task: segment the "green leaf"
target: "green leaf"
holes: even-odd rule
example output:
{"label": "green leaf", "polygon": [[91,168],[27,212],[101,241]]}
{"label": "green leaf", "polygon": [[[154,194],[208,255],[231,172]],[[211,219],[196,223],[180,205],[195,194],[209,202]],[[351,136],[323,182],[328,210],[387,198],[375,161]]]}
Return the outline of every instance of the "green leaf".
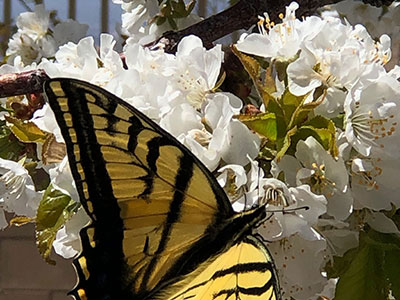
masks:
{"label": "green leaf", "polygon": [[279,163],[280,160],[285,154],[288,150],[289,148],[292,144],[292,136],[294,136],[297,132],[297,127],[294,127],[287,132],[285,137],[282,141],[278,147],[279,151],[277,153],[276,158]]}
{"label": "green leaf", "polygon": [[[172,9],[170,1],[165,2],[167,3],[160,4],[160,11],[157,16],[164,18],[165,21],[170,21],[167,19],[171,18]],[[158,25],[158,21],[160,21],[161,20],[156,20]]]}
{"label": "green leaf", "polygon": [[354,257],[351,260],[347,259],[348,265],[343,267],[347,270],[339,278],[336,288],[336,292],[334,300],[346,300],[350,299],[355,300],[368,300],[387,299],[386,280],[383,270],[383,265],[384,251],[367,243],[365,243],[356,253],[352,253]]}
{"label": "green leaf", "polygon": [[276,141],[277,137],[277,122],[275,114],[271,113],[262,113],[255,115],[242,115],[236,116],[239,120],[251,129],[272,141]]}
{"label": "green leaf", "polygon": [[16,216],[18,217],[14,217],[9,221],[10,225],[13,225],[19,227],[25,225],[29,223],[33,223],[35,220],[34,218],[23,216]]}
{"label": "green leaf", "polygon": [[276,101],[274,97],[269,93],[270,87],[266,87],[262,81],[260,75],[260,70],[261,68],[259,63],[257,60],[250,56],[240,52],[237,48],[233,46],[232,49],[233,52],[238,58],[241,62],[244,68],[249,75],[252,80],[254,85],[256,88],[259,95],[263,101],[266,107],[268,107],[268,103],[272,100],[272,101]]}
{"label": "green leaf", "polygon": [[323,98],[322,96],[319,101],[315,101],[310,103],[304,104],[304,102],[308,96],[308,94],[307,94],[303,96],[299,96],[300,100],[301,100],[301,104],[297,107],[292,116],[289,125],[289,127],[297,126],[307,121],[309,113],[312,111],[322,102]]}
{"label": "green leaf", "polygon": [[173,30],[177,30],[178,29],[177,25],[175,21],[172,17],[167,17],[167,20],[169,24]]}
{"label": "green leaf", "polygon": [[282,138],[286,135],[287,129],[287,125],[282,107],[281,106],[279,102],[274,100],[275,101],[269,101],[267,108],[266,106],[266,111],[270,113],[274,113],[276,115],[278,126],[278,138]]}
{"label": "green leaf", "polygon": [[289,129],[295,126],[301,127],[299,126],[307,121],[309,115],[317,106],[321,104],[321,103],[325,97],[325,93],[315,101],[304,104],[305,100],[309,97],[310,93],[305,95],[297,96],[290,93],[287,87],[281,98],[279,102],[281,103],[282,110],[284,111],[285,119]]}
{"label": "green leaf", "polygon": [[352,261],[354,260],[358,253],[359,249],[355,248],[348,250],[343,257],[334,256],[334,263],[332,264],[328,264],[325,266],[325,270],[326,270],[328,274],[328,278],[335,278],[339,277],[345,272]]}
{"label": "green leaf", "polygon": [[298,51],[298,53],[292,57],[288,59],[286,58],[278,58],[274,61],[275,67],[276,72],[280,81],[284,81],[286,86],[288,85],[287,78],[287,68],[289,65],[289,64],[298,59],[300,51]]}
{"label": "green leaf", "polygon": [[13,125],[8,126],[15,136],[22,142],[29,143],[33,142],[38,143],[42,143],[46,140],[47,134],[38,128],[35,123],[27,121],[23,121],[19,119],[13,117],[5,116],[6,121]]}
{"label": "green leaf", "polygon": [[190,14],[193,10],[194,9],[196,4],[196,0],[194,0],[190,2],[187,6],[187,12],[186,16],[190,15]]}
{"label": "green leaf", "polygon": [[166,21],[166,17],[162,16],[157,16],[155,17],[154,18],[154,19],[157,25],[159,26],[165,23]]}
{"label": "green leaf", "polygon": [[273,75],[273,64],[271,64],[266,68],[265,72],[264,81],[264,85],[263,85],[266,92],[271,95],[277,91],[276,86],[275,79]]}
{"label": "green leaf", "polygon": [[298,107],[302,104],[306,96],[296,96],[290,93],[288,89],[286,89],[282,96],[280,100],[281,106],[283,110],[285,115],[285,119],[286,123],[289,123],[292,118],[293,113],[295,112]]}
{"label": "green leaf", "polygon": [[328,151],[331,140],[331,135],[328,129],[321,129],[310,126],[303,126],[298,129],[298,131],[296,137],[296,143],[297,145],[298,140],[305,140],[309,137],[312,136]]}
{"label": "green leaf", "polygon": [[40,253],[45,260],[50,264],[55,264],[54,260],[50,259],[50,255],[53,242],[59,229],[63,227],[67,221],[76,213],[80,205],[80,204],[71,199],[71,197],[54,188],[51,183],[46,190],[41,201],[37,212],[36,221],[36,242]]}
{"label": "green leaf", "polygon": [[390,252],[386,253],[385,260],[385,271],[389,280],[391,284],[391,288],[392,294],[393,295],[395,299],[400,299],[400,251],[388,251]]}
{"label": "green leaf", "polygon": [[32,162],[28,162],[24,163],[24,167],[28,172],[32,179],[36,190],[39,191],[46,190],[49,185],[50,181],[50,177],[48,173],[42,168],[37,168],[38,164],[35,162],[30,161]]}
{"label": "green leaf", "polygon": [[368,236],[364,240],[370,244],[385,250],[386,251],[400,251],[400,237],[396,235],[392,234],[387,234],[379,232],[372,230],[368,231]]}
{"label": "green leaf", "polygon": [[336,129],[334,123],[330,120],[322,116],[317,116],[302,125],[298,130],[295,137],[293,137],[293,143],[296,144],[300,140],[306,140],[309,136],[313,136],[326,150],[330,152],[333,157],[338,157],[338,150],[336,142]]}
{"label": "green leaf", "polygon": [[339,114],[337,117],[331,118],[330,118],[334,123],[336,127],[342,129],[340,130],[344,130],[344,113],[341,113],[343,114]]}
{"label": "green leaf", "polygon": [[381,249],[385,251],[384,264],[384,268],[385,278],[387,278],[387,290],[391,290],[393,295],[395,299],[400,299],[400,238],[398,235],[392,234],[388,234],[377,232],[371,229],[366,239],[366,242],[375,247]]}
{"label": "green leaf", "polygon": [[[275,159],[276,155],[276,151],[272,148],[274,147],[268,147],[270,146],[268,142],[260,149],[259,156],[260,158],[259,163],[264,160],[268,162],[269,162]],[[259,166],[264,170],[267,170],[267,172],[270,168],[270,166],[267,166],[265,163],[263,167]],[[264,167],[265,165],[265,169]]]}
{"label": "green leaf", "polygon": [[359,247],[348,251],[343,257],[334,257],[334,266],[327,266],[326,269],[330,278],[339,277],[336,292],[335,300],[350,299],[354,300],[363,299],[388,299],[389,290],[396,299],[400,299],[400,267],[400,237],[394,234],[387,234],[374,231],[371,228],[368,233],[362,232],[360,235],[360,240]]}
{"label": "green leaf", "polygon": [[178,2],[174,1],[171,1],[171,9],[172,7],[171,16],[174,18],[182,18],[187,16],[187,11],[185,2],[182,0],[178,0]]}
{"label": "green leaf", "polygon": [[24,151],[24,147],[11,132],[9,128],[7,126],[5,121],[0,121],[0,157],[4,159],[15,160],[19,160],[20,156]]}
{"label": "green leaf", "polygon": [[1,106],[0,106],[0,112],[8,112],[10,113],[14,110]]}

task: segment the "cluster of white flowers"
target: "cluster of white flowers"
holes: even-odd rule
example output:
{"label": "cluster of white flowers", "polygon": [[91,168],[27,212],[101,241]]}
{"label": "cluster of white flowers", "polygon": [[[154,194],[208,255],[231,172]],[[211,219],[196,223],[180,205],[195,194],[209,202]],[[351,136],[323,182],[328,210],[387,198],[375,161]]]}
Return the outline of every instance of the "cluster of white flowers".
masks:
{"label": "cluster of white flowers", "polygon": [[323,11],[323,15],[329,15],[337,17],[344,17],[352,24],[363,24],[367,29],[370,35],[375,39],[384,33],[389,35],[393,41],[398,41],[400,34],[400,2],[394,2],[387,8],[371,6],[359,1],[345,0],[331,6],[327,7],[327,10]]}
{"label": "cluster of white flowers", "polygon": [[12,212],[18,215],[22,215],[30,217],[34,217],[43,194],[43,192],[36,192],[32,180],[27,171],[20,163],[9,160],[1,159],[0,157],[0,230],[5,228],[8,224],[5,216],[4,211]]}
{"label": "cluster of white flowers", "polygon": [[[122,25],[121,32],[127,36],[129,41],[138,43],[142,45],[146,45],[162,35],[163,33],[173,29],[168,22],[164,22],[163,24],[159,25],[152,20],[156,15],[160,13],[159,1],[155,0],[112,0],[114,4],[120,4],[123,11],[122,18]],[[179,18],[174,20],[178,29],[182,29],[200,21],[200,17],[192,13],[187,18]]]}
{"label": "cluster of white flowers", "polygon": [[329,15],[348,20],[352,24],[362,24],[367,28],[368,32],[374,39],[378,38],[383,34],[390,35],[392,43],[391,48],[395,59],[388,63],[391,68],[399,63],[400,51],[400,2],[395,1],[387,8],[370,6],[360,1],[346,0],[340,2],[335,5],[327,6],[325,10],[321,13],[324,15]]}
{"label": "cluster of white flowers", "polygon": [[[337,129],[337,142],[340,156],[333,158],[312,136],[298,143],[294,157],[286,154],[279,162],[274,160],[271,172],[274,177],[284,174],[285,182],[276,183],[269,179],[258,180],[260,189],[278,191],[276,195],[285,198],[290,207],[309,206],[312,210],[304,212],[300,210],[293,214],[274,213],[270,223],[265,228],[264,236],[273,241],[270,246],[279,270],[285,298],[308,299],[321,295],[331,298],[330,294],[320,294],[323,289],[332,284],[320,271],[331,255],[341,255],[358,244],[358,224],[367,223],[376,230],[382,232],[400,233],[397,227],[382,211],[391,209],[400,205],[396,192],[400,186],[395,174],[399,171],[398,158],[399,139],[397,125],[400,120],[400,96],[399,67],[387,72],[384,67],[391,57],[390,38],[383,34],[376,43],[362,25],[351,26],[348,22],[343,23],[339,18],[326,14],[322,17],[307,17],[301,21],[295,18],[296,3],[292,3],[287,9],[286,14],[281,23],[274,26],[269,23],[268,14],[259,21],[260,33],[244,34],[236,46],[242,52],[262,57],[268,61],[281,60],[293,61],[287,66],[288,88],[293,95],[305,95],[310,92],[309,100],[318,88],[323,87],[328,91],[324,101],[314,110],[314,114],[332,118],[344,115],[344,130]],[[354,212],[365,208],[367,212],[363,220],[352,221]],[[295,270],[306,270],[306,278]],[[282,237],[285,241],[282,248]],[[244,201],[252,198],[247,196]]]}
{"label": "cluster of white flowers", "polygon": [[17,19],[17,23],[18,31],[14,34],[9,42],[6,54],[9,64],[14,64],[14,59],[20,60],[23,64],[27,65],[33,62],[38,62],[44,57],[53,57],[59,46],[71,41],[76,42],[85,35],[89,26],[80,24],[76,21],[70,20],[58,23],[53,30],[50,30],[50,12],[45,10],[44,5],[37,5],[34,12],[29,12],[21,13]]}
{"label": "cluster of white flowers", "polygon": [[[313,112],[329,118],[344,116],[343,130],[337,130],[336,137],[339,153],[334,159],[312,136],[297,143],[296,152],[273,162],[270,174],[265,174],[255,161],[260,149],[260,138],[234,117],[242,108],[242,100],[229,93],[215,92],[223,56],[220,44],[209,50],[204,48],[200,39],[190,35],[181,41],[175,55],[167,54],[160,50],[152,51],[141,46],[146,37],[158,31],[142,24],[158,11],[157,1],[113,1],[123,6],[123,28],[130,37],[121,54],[114,51],[115,41],[111,35],[101,34],[98,52],[92,37],[78,38],[73,33],[84,26],[63,22],[63,39],[57,39],[57,27],[49,34],[49,15],[40,4],[34,13],[22,13],[17,22],[19,30],[9,42],[9,65],[0,66],[0,74],[38,68],[44,69],[50,77],[79,78],[103,87],[139,109],[189,148],[210,170],[219,172],[218,182],[224,187],[232,201],[235,210],[240,211],[266,200],[271,201],[267,209],[273,213],[272,217],[259,228],[259,233],[267,240],[279,272],[284,299],[315,299],[319,296],[333,298],[335,280],[328,280],[323,268],[333,255],[342,255],[349,249],[358,246],[358,222],[367,223],[377,231],[400,233],[397,227],[382,211],[400,206],[400,201],[396,193],[400,184],[395,174],[400,168],[398,131],[400,94],[400,67],[387,72],[384,66],[391,56],[389,36],[383,35],[376,43],[362,25],[353,26],[332,15],[308,17],[301,21],[295,18],[296,3],[290,4],[280,24],[271,24],[267,15],[259,21],[259,33],[244,34],[236,46],[241,52],[259,56],[269,61],[288,60],[287,75],[288,88],[293,95],[308,95],[311,102],[314,91],[322,87],[328,91],[324,100]],[[1,229],[7,225],[1,209],[29,216],[34,215],[42,194],[35,191],[28,173],[20,164],[0,159],[0,225]],[[79,253],[78,231],[88,220],[84,212],[78,212],[59,232],[53,248],[63,257],[71,257]],[[52,185],[78,201],[66,157],[60,162],[44,166],[49,173]],[[58,143],[63,140],[53,114],[46,103],[42,109],[36,111],[32,120],[42,130],[54,134]],[[352,220],[355,210],[367,209],[364,219]],[[284,82],[276,78],[278,94],[283,92]]]}

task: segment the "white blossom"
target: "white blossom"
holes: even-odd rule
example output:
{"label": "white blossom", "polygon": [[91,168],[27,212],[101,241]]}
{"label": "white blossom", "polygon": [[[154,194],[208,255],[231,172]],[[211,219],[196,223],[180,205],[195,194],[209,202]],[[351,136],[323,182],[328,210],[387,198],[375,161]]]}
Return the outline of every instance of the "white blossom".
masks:
{"label": "white blossom", "polygon": [[35,6],[34,12],[24,12],[19,15],[16,23],[18,30],[12,37],[9,42],[6,54],[9,63],[16,63],[17,57],[23,64],[28,65],[34,62],[38,62],[43,58],[48,58],[53,57],[56,52],[58,47],[68,41],[76,41],[83,37],[89,27],[86,25],[82,25],[75,21],[69,20],[65,22],[61,22],[55,26],[53,32],[50,28],[50,12],[45,10],[43,3]]}
{"label": "white blossom", "polygon": [[282,23],[275,25],[270,22],[269,16],[265,13],[265,17],[259,17],[260,20],[258,24],[259,33],[253,33],[249,34],[245,33],[241,36],[236,46],[238,50],[248,54],[256,55],[267,58],[274,57],[284,57],[289,58],[295,55],[299,49],[300,44],[304,37],[304,33],[302,30],[302,24],[295,16],[295,12],[299,6],[296,2],[292,2],[286,9],[286,14],[284,18],[282,18]]}
{"label": "white blossom", "polygon": [[172,84],[175,84],[175,88],[181,91],[186,100],[198,110],[206,99],[207,95],[214,88],[218,78],[223,57],[223,53],[220,45],[216,46],[210,50],[206,50],[203,46],[202,42],[197,36],[189,36],[182,39],[178,46],[176,54],[176,60],[170,62],[175,64],[166,70],[165,75],[172,77]]}
{"label": "white blossom", "polygon": [[327,213],[340,220],[347,218],[352,210],[352,198],[349,192],[349,187],[348,174],[344,162],[340,157],[336,161],[313,137],[309,137],[304,141],[299,141],[297,145],[297,150],[295,154],[295,159],[292,157],[283,157],[279,163],[275,164],[273,171],[276,176],[280,171],[284,172],[288,183],[292,186],[296,186],[302,184],[306,184],[310,185],[311,189],[314,193],[325,195],[328,201],[328,208]]}
{"label": "white blossom", "polygon": [[76,214],[73,215],[66,223],[57,233],[53,245],[55,252],[61,256],[67,259],[75,257],[82,251],[81,243],[79,235],[80,230],[86,225],[88,225],[90,219],[82,207],[81,207]]}
{"label": "white blossom", "polygon": [[7,224],[4,217],[4,210],[21,216],[34,217],[40,201],[42,197],[43,192],[36,192],[32,179],[25,168],[20,164],[16,162],[0,158],[0,229],[6,228]]}
{"label": "white blossom", "polygon": [[276,179],[263,179],[261,183],[265,193],[267,203],[271,204],[267,207],[267,211],[271,210],[273,213],[269,221],[260,226],[258,232],[270,241],[289,237],[297,233],[304,238],[309,239],[313,239],[315,235],[315,231],[312,227],[317,224],[318,218],[326,212],[326,198],[322,195],[317,195],[313,193],[308,185],[301,185],[297,187],[289,188],[282,182]]}
{"label": "white blossom", "polygon": [[267,245],[273,257],[279,273],[279,277],[282,290],[282,295],[283,299],[301,299],[303,300],[316,299],[316,294],[321,293],[328,281],[328,279],[321,273],[321,269],[325,264],[325,253],[327,246],[326,241],[322,239],[316,232],[314,238],[308,240],[303,238],[298,235],[294,235],[282,241],[276,241]]}
{"label": "white blossom", "polygon": [[398,148],[398,134],[396,130],[399,120],[400,84],[397,80],[390,76],[385,75],[372,82],[367,86],[355,86],[347,96],[344,107],[345,117],[345,135],[350,144],[361,154],[365,156],[369,156],[373,148],[381,149],[387,145],[389,153]]}
{"label": "white blossom", "polygon": [[356,209],[369,208],[377,211],[382,210],[392,210],[392,203],[396,206],[400,206],[400,201],[398,196],[399,182],[397,178],[398,171],[400,167],[400,161],[396,159],[389,153],[381,151],[376,151],[367,158],[355,158],[352,160],[351,179],[352,185],[351,192],[354,199],[354,208]]}
{"label": "white blossom", "polygon": [[363,3],[362,1],[345,0],[330,7],[333,14],[335,8],[338,14],[335,15],[346,18],[351,24],[362,24],[367,28],[369,33],[375,38],[377,38],[384,33],[390,35],[393,40],[397,40],[400,32],[400,20],[398,16],[400,16],[400,6],[396,2],[384,9],[381,7],[377,7]]}
{"label": "white blossom", "polygon": [[[155,0],[135,0],[129,1],[113,0],[114,3],[121,5],[122,10],[124,11],[121,17],[122,23],[122,33],[129,36],[127,42],[129,43],[133,42],[141,45],[145,45],[155,40],[165,32],[172,30],[176,30],[167,21],[160,25],[159,25],[153,20],[160,11],[159,2]],[[178,29],[182,29],[200,21],[201,18],[192,13],[185,18],[180,18],[174,19],[176,25]]]}
{"label": "white blossom", "polygon": [[380,212],[374,212],[372,211],[367,213],[366,222],[375,230],[379,232],[400,234],[400,232],[393,220],[386,216],[384,213]]}
{"label": "white blossom", "polygon": [[316,112],[325,116],[336,116],[343,108],[345,98],[348,90],[355,84],[358,79],[367,69],[367,64],[375,64],[386,63],[390,55],[390,39],[386,36],[381,37],[382,43],[375,43],[363,27],[359,25],[353,28],[350,24],[342,24],[338,18],[327,18],[323,20],[320,32],[311,39],[307,40],[302,43],[300,55],[298,59],[289,65],[287,70],[289,83],[289,90],[296,95],[303,95],[316,89],[321,86],[325,87],[327,91],[326,97],[321,105],[317,107]]}
{"label": "white blossom", "polygon": [[42,108],[35,111],[32,119],[31,120],[38,128],[46,132],[50,132],[50,133],[54,134],[55,137],[57,142],[64,142],[64,140],[61,134],[60,128],[58,126],[56,121],[55,116],[49,105],[46,103]]}

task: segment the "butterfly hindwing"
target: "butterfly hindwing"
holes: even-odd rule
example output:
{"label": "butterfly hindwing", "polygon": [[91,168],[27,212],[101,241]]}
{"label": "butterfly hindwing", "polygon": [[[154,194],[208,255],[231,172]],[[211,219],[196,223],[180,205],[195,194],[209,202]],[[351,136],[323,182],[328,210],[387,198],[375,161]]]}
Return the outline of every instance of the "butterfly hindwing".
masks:
{"label": "butterfly hindwing", "polygon": [[[233,250],[234,245],[248,246],[243,239],[259,221],[265,217],[265,208],[257,209],[241,214],[234,214],[226,195],[206,167],[173,137],[136,109],[112,94],[100,88],[81,81],[70,79],[53,79],[45,84],[45,92],[65,140],[71,169],[82,204],[92,220],[91,224],[81,231],[83,253],[74,261],[79,277],[79,283],[72,293],[77,299],[99,300],[104,299],[172,299],[180,290],[191,289],[190,282],[195,278],[204,281],[203,271],[208,269],[223,258],[223,254]],[[268,269],[272,276],[269,282],[277,286],[275,273]],[[257,250],[266,253],[260,245]],[[198,299],[212,300],[206,297]],[[271,262],[270,258],[263,260]]]}
{"label": "butterfly hindwing", "polygon": [[205,267],[199,266],[202,271],[195,274],[188,274],[189,282],[169,299],[172,300],[182,300],[186,299],[197,300],[234,300],[267,299],[274,300],[278,299],[279,292],[275,283],[276,274],[272,259],[268,251],[263,244],[256,238],[252,236],[248,236],[242,241],[235,244],[223,253],[218,255],[215,260],[204,262]]}

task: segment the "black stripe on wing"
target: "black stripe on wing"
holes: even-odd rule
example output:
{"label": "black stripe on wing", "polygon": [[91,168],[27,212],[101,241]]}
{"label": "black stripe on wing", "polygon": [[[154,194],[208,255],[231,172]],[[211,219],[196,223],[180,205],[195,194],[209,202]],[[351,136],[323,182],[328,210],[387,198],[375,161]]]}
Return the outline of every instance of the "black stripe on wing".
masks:
{"label": "black stripe on wing", "polygon": [[[78,289],[84,288],[86,295],[89,299],[115,299],[122,296],[131,297],[130,287],[120,278],[127,278],[128,268],[125,262],[122,248],[123,230],[123,223],[120,217],[120,209],[112,192],[111,180],[108,174],[103,156],[93,128],[93,120],[89,112],[87,101],[82,101],[86,96],[86,92],[68,80],[50,81],[45,83],[44,88],[53,111],[65,140],[71,169],[80,198],[88,201],[81,201],[92,220],[91,227],[96,229],[90,241],[87,232],[88,228],[82,230],[80,234],[84,250],[75,262],[80,278],[85,278],[83,271],[78,262],[79,258],[86,257],[86,265],[90,275],[86,280],[81,280],[75,289],[70,293],[79,298]],[[72,118],[73,128],[67,125],[65,114],[70,114]],[[79,158],[75,155],[74,148],[79,145]],[[84,176],[77,171],[80,165],[84,171]],[[76,137],[76,143],[71,136],[70,129]],[[93,204],[92,208],[88,209],[88,203]],[[88,196],[84,190],[84,186],[87,187]],[[95,241],[95,245],[91,245],[91,241]],[[112,127],[112,120],[108,126]],[[111,107],[114,102],[110,102]],[[99,100],[97,96],[93,95]]]}
{"label": "black stripe on wing", "polygon": [[[239,263],[230,268],[217,271],[213,274],[213,276],[206,281],[195,285],[186,290],[185,289],[185,293],[189,292],[207,284],[211,280],[216,280],[216,279],[231,275],[238,275],[251,272],[258,272],[260,273],[273,272],[273,265],[269,262],[261,262],[259,263]],[[267,281],[266,281],[264,285],[259,287],[242,287],[238,285],[234,288],[227,289],[223,289],[214,294],[214,298],[217,298],[224,295],[227,300],[231,295],[240,293],[238,294],[257,296],[261,295],[270,290],[273,285],[277,283],[273,278]]]}
{"label": "black stripe on wing", "polygon": [[188,186],[190,178],[192,177],[193,171],[193,160],[191,156],[184,154],[180,159],[180,167],[176,178],[174,195],[173,199],[170,204],[169,210],[165,224],[159,244],[154,256],[151,261],[147,267],[145,272],[144,279],[142,282],[142,287],[144,290],[148,279],[152,274],[155,270],[155,267],[161,256],[165,252],[166,248],[170,235],[173,225],[178,221],[181,214],[181,210],[184,199],[184,194]]}

